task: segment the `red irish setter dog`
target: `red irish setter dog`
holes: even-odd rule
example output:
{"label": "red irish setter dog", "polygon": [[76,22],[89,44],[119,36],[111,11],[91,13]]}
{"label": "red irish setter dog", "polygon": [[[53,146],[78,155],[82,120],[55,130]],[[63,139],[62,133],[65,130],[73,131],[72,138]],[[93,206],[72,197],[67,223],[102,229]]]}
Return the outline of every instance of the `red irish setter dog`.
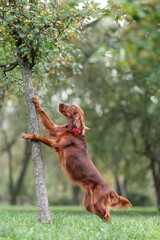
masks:
{"label": "red irish setter dog", "polygon": [[85,130],[88,128],[85,126],[84,115],[83,111],[75,105],[70,106],[63,103],[59,103],[59,111],[67,117],[68,125],[58,126],[52,122],[45,112],[41,107],[37,96],[34,96],[33,100],[35,104],[37,111],[41,118],[42,123],[50,137],[56,138],[55,140],[47,138],[43,136],[34,134],[22,134],[23,138],[35,140],[40,141],[49,146],[54,150],[55,150],[58,155],[62,169],[64,170],[72,181],[80,185],[84,190],[83,204],[87,211],[97,215],[104,221],[111,219],[109,214],[109,210],[110,206],[116,209],[124,208],[128,208],[132,205],[128,200],[120,196],[115,192],[107,185],[89,157],[87,150],[87,144],[85,136]]}

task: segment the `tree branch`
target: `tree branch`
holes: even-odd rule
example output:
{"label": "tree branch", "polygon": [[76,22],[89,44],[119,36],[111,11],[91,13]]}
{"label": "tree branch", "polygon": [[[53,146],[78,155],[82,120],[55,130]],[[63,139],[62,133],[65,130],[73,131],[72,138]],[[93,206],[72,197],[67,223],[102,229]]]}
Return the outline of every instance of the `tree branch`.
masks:
{"label": "tree branch", "polygon": [[9,141],[8,142],[8,137],[5,131],[3,130],[2,129],[2,133],[4,137],[5,145],[5,147],[1,150],[5,152],[6,151],[7,151],[12,148],[13,144],[14,145],[18,138],[14,137],[18,135],[14,134],[13,136],[15,136]]}
{"label": "tree branch", "polygon": [[5,72],[7,72],[12,70],[18,65],[20,65],[18,63],[14,65],[9,67],[10,68],[6,68],[2,70]]}
{"label": "tree branch", "polygon": [[[18,61],[13,62],[8,64],[7,63],[5,64],[0,63],[0,67],[4,68],[3,69],[3,71],[4,73],[12,70],[18,65],[19,65]],[[10,65],[9,66],[9,67],[6,66]]]}

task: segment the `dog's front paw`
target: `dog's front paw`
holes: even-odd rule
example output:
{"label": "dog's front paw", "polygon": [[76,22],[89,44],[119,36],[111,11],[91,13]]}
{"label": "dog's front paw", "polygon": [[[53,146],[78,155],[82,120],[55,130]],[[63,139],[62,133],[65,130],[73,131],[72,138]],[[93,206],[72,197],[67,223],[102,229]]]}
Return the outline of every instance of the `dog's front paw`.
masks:
{"label": "dog's front paw", "polygon": [[30,134],[28,134],[22,133],[21,137],[27,139],[31,139],[32,135]]}
{"label": "dog's front paw", "polygon": [[25,135],[25,133],[22,133],[21,137],[24,138],[25,138],[26,133]]}
{"label": "dog's front paw", "polygon": [[36,106],[39,106],[39,101],[38,96],[34,96],[33,98],[33,102],[34,102]]}

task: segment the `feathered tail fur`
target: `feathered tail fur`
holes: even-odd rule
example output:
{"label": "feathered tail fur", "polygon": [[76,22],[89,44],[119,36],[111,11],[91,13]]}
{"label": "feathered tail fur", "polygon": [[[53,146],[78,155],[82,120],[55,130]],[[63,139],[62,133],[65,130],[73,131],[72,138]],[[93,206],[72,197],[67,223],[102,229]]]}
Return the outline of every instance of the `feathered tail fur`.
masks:
{"label": "feathered tail fur", "polygon": [[109,205],[115,209],[116,210],[124,208],[131,208],[129,207],[133,205],[131,204],[130,201],[123,197],[118,195],[117,193],[112,190],[110,192],[110,198]]}

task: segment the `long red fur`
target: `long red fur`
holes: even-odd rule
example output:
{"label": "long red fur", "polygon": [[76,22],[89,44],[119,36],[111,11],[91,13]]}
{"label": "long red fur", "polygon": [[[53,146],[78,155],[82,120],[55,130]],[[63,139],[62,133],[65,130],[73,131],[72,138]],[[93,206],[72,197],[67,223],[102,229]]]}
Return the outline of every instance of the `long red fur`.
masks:
{"label": "long red fur", "polygon": [[[46,137],[40,135],[32,134],[22,134],[23,138],[35,140],[40,141],[49,146],[57,153],[62,168],[67,174],[72,181],[80,185],[84,189],[83,204],[87,211],[97,215],[104,221],[110,220],[110,206],[116,209],[125,208],[129,208],[131,205],[130,201],[120,196],[107,185],[89,157],[87,150],[87,144],[85,136],[85,130],[88,128],[85,126],[84,115],[83,111],[75,105],[70,106],[63,103],[59,105],[59,111],[65,115],[68,121],[67,125],[59,126],[54,124],[50,119],[45,112],[41,107],[39,103],[38,97],[35,96],[33,99],[38,113],[40,116],[42,123],[46,130],[49,136],[56,139],[50,139]],[[71,126],[79,130],[79,133],[72,131],[67,128],[68,125]]]}

